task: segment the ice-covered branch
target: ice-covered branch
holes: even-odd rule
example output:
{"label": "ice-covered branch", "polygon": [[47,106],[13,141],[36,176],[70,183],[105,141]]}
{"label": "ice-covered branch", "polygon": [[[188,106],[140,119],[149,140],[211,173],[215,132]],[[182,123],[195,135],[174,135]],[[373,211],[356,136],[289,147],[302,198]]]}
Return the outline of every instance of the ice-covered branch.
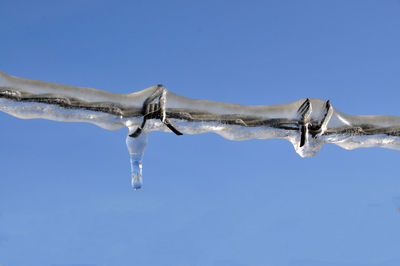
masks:
{"label": "ice-covered branch", "polygon": [[70,86],[19,78],[0,72],[0,110],[20,118],[41,118],[60,121],[89,122],[106,129],[118,129],[125,126],[130,129],[126,140],[131,158],[132,172],[132,183],[135,189],[141,188],[142,178],[142,157],[147,141],[147,136],[150,131],[169,131],[177,135],[213,132],[231,140],[282,138],[290,141],[299,155],[303,157],[314,156],[324,143],[332,143],[347,149],[363,147],[380,147],[400,150],[400,117],[388,116],[358,116],[348,115],[335,110],[329,101],[308,98],[287,104],[266,106],[248,106],[210,101],[189,99],[170,92],[162,85],[154,86],[141,91],[129,94],[118,94],[87,88]]}

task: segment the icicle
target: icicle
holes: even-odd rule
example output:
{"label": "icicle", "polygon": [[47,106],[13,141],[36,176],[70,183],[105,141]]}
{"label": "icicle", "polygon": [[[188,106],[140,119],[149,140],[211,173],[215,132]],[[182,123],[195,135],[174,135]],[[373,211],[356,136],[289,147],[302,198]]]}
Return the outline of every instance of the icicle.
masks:
{"label": "icicle", "polygon": [[0,110],[14,116],[21,118],[41,118],[59,121],[84,122],[92,123],[106,129],[118,129],[125,126],[129,128],[129,134],[126,140],[131,159],[132,175],[132,184],[135,190],[142,187],[142,157],[147,141],[147,134],[152,131],[163,131],[172,132],[177,135],[213,132],[231,140],[264,139],[277,138],[290,140],[296,151],[302,157],[315,156],[324,143],[332,143],[346,149],[352,149],[364,147],[380,147],[400,150],[400,117],[390,116],[358,116],[344,114],[333,108],[329,101],[308,98],[283,105],[249,106],[211,101],[190,99],[170,92],[162,85],[156,85],[135,93],[125,94],[116,94],[89,88],[77,87],[19,78],[0,72]]}
{"label": "icicle", "polygon": [[131,173],[131,182],[133,189],[137,190],[141,189],[143,184],[142,167],[142,158],[146,147],[147,141],[148,132],[142,132],[138,137],[134,138],[127,135],[126,140],[126,144],[130,155]]}

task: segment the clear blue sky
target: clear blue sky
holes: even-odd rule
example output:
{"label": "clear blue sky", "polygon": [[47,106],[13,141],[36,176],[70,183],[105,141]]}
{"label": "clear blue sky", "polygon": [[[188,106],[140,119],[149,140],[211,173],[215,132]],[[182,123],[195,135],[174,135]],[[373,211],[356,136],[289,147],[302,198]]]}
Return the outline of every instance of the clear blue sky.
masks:
{"label": "clear blue sky", "polygon": [[[400,196],[399,151],[374,148],[347,151],[333,145],[325,145],[316,157],[304,159],[298,156],[289,142],[281,140],[259,140],[232,142],[213,134],[175,136],[167,133],[151,133],[144,160],[144,190],[137,193],[130,188],[129,157],[124,143],[127,130],[107,131],[90,124],[64,123],[42,120],[22,120],[0,113],[0,266],[36,266],[40,265],[75,266],[143,265],[204,266],[400,266],[400,215],[395,198]],[[353,114],[387,114],[400,116],[400,0],[379,1],[114,1],[28,1],[2,0],[0,10],[0,70],[22,77],[96,88],[121,93],[137,91],[158,83],[165,84],[169,90],[187,97],[256,105],[281,104],[307,97],[329,99],[338,110]]]}

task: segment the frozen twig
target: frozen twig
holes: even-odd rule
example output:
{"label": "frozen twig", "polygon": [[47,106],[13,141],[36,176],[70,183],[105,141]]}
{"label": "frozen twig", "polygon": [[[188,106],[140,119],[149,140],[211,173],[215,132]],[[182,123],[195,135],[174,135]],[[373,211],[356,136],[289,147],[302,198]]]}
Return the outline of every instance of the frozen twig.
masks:
{"label": "frozen twig", "polygon": [[400,117],[388,116],[358,116],[348,115],[335,110],[328,101],[308,98],[287,104],[264,106],[248,106],[210,101],[189,99],[170,92],[162,85],[154,86],[141,91],[129,94],[118,94],[87,88],[70,86],[19,78],[0,72],[0,110],[20,118],[41,118],[60,121],[89,122],[106,129],[118,129],[125,126],[129,128],[127,143],[131,157],[132,173],[132,183],[135,189],[141,188],[142,179],[142,157],[147,141],[147,136],[150,131],[170,131],[177,135],[213,132],[231,140],[282,138],[291,141],[299,155],[303,157],[314,156],[324,143],[332,143],[349,150],[361,147],[380,147],[400,150]]}

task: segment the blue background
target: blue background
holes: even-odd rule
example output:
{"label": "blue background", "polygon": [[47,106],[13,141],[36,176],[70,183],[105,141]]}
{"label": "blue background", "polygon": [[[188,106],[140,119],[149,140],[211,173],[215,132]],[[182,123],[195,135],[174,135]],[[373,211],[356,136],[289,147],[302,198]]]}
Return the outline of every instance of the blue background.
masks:
{"label": "blue background", "polygon": [[[333,145],[325,145],[316,157],[303,159],[298,156],[289,142],[282,140],[256,140],[233,142],[214,134],[176,136],[172,134],[152,132],[144,159],[144,190],[137,193],[131,189],[129,159],[125,144],[126,129],[107,131],[90,124],[18,119],[0,112],[0,266],[73,265],[146,265],[281,266],[400,266],[400,199],[399,151],[374,148],[347,151]],[[400,1],[343,1],[32,1],[0,0],[0,70],[22,77],[101,89],[119,93],[134,92],[159,83],[165,84],[169,90],[187,97],[254,105],[282,104],[307,97],[330,99],[336,109],[351,114],[387,114],[400,116]]]}

